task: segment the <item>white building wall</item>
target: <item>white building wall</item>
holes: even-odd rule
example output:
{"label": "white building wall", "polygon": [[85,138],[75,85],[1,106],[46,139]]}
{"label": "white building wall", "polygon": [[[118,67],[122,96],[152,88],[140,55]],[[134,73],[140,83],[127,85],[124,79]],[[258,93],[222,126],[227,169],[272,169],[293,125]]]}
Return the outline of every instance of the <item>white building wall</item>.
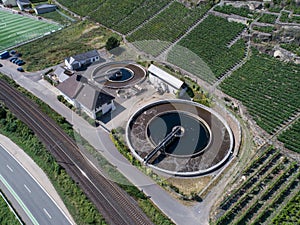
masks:
{"label": "white building wall", "polygon": [[67,102],[71,104],[75,107],[78,107],[75,105],[77,105],[75,100],[71,99],[66,95],[64,93],[60,92],[61,94]]}
{"label": "white building wall", "polygon": [[17,6],[16,0],[2,0],[3,3],[6,7],[8,5]]}
{"label": "white building wall", "polygon": [[153,84],[155,88],[161,88],[164,92],[168,92],[174,94],[179,90],[165,82],[151,73],[149,75],[149,81]]}
{"label": "white building wall", "polygon": [[84,106],[82,105],[80,105],[81,109],[89,116],[94,119],[96,119],[96,117],[95,112],[88,109]]}
{"label": "white building wall", "polygon": [[70,63],[69,63],[67,59],[65,59],[65,65],[66,65],[68,69],[72,70],[72,67]]}
{"label": "white building wall", "polygon": [[104,114],[110,111],[110,110],[114,110],[115,108],[113,101],[112,102],[108,104],[107,103],[103,105],[102,106],[102,114]]}

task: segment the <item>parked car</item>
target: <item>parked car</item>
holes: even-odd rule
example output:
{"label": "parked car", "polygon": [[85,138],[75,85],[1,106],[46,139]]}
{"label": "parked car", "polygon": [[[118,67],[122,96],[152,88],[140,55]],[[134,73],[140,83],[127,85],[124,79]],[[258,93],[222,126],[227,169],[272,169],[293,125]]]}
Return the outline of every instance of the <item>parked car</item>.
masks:
{"label": "parked car", "polygon": [[16,63],[17,59],[18,60],[20,59],[16,58],[12,60],[12,63]]}
{"label": "parked car", "polygon": [[22,57],[22,54],[20,53],[16,53],[15,56],[18,57]]}
{"label": "parked car", "polygon": [[16,51],[15,50],[11,50],[10,53],[12,55],[16,54]]}
{"label": "parked car", "polygon": [[23,61],[24,60],[18,59],[13,62],[16,64]]}
{"label": "parked car", "polygon": [[19,66],[21,66],[25,64],[25,62],[21,60],[22,61],[20,61],[17,63],[15,63]]}
{"label": "parked car", "polygon": [[19,59],[16,57],[12,57],[12,59],[11,57],[9,61],[12,62],[14,60]]}
{"label": "parked car", "polygon": [[24,72],[24,69],[22,67],[18,67],[17,70],[17,71],[22,72]]}

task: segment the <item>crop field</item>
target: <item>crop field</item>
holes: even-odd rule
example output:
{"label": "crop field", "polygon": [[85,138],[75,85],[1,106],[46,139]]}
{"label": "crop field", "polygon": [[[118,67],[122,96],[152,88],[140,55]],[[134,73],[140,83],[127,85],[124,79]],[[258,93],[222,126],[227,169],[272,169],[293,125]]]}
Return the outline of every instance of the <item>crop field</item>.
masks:
{"label": "crop field", "polygon": [[233,14],[248,18],[255,18],[257,17],[257,13],[255,13],[247,8],[245,7],[243,7],[237,8],[231,5],[225,5],[223,6],[218,6],[214,8],[214,11],[220,12],[226,14]]}
{"label": "crop field", "polygon": [[92,20],[100,23],[121,33],[126,34],[150,18],[165,6],[173,0],[121,0],[123,1],[116,0],[112,0],[108,1],[104,0],[91,0],[88,5],[84,0],[71,1],[69,0],[59,0],[59,2],[81,16],[88,16]]}
{"label": "crop field", "polygon": [[283,142],[285,147],[293,151],[300,153],[300,137],[299,139],[300,133],[300,120],[298,119],[292,126],[281,134],[279,135],[278,140],[282,142]]}
{"label": "crop field", "polygon": [[72,11],[81,16],[86,16],[90,13],[98,8],[105,0],[89,0],[87,5],[86,0],[58,0],[59,4],[60,3]]}
{"label": "crop field", "polygon": [[274,24],[277,18],[277,17],[276,15],[268,14],[264,14],[259,18],[258,22],[265,23]]}
{"label": "crop field", "polygon": [[[215,78],[221,77],[223,73],[230,69],[244,57],[245,53],[245,42],[241,39],[237,40],[232,46],[228,47],[228,45],[245,27],[244,25],[233,22],[229,22],[225,19],[210,15],[176,45],[184,47],[194,53],[206,63],[213,73]],[[189,63],[184,62],[177,47],[170,51],[167,60],[172,63],[192,73],[201,77],[210,83],[211,80],[198,74],[200,72],[192,70]]]}
{"label": "crop field", "polygon": [[[250,163],[244,170],[241,175],[245,177],[244,181],[240,182],[235,189],[230,191],[220,204],[219,209],[219,213],[222,214],[217,220],[216,224],[273,224],[284,224],[287,222],[295,221],[295,216],[299,215],[299,206],[290,204],[293,208],[293,219],[281,215],[284,214],[289,214],[286,208],[283,208],[288,201],[295,201],[299,203],[299,187],[300,173],[299,166],[296,162],[291,160],[280,153],[280,151],[271,146],[266,148],[253,160]],[[280,223],[274,222],[279,220]],[[287,207],[290,206],[288,202]]]}
{"label": "crop field", "polygon": [[285,63],[264,54],[259,54],[256,50],[252,49],[253,54],[248,62],[242,67],[237,70],[228,78],[220,86],[223,91],[229,95],[241,101],[246,106],[248,111],[259,126],[269,133],[274,133],[279,126],[280,126],[292,116],[299,111],[300,107],[299,88],[300,78],[299,73],[300,67],[299,65],[289,64]]}
{"label": "crop field", "polygon": [[170,0],[145,0],[143,3],[130,14],[113,26],[114,29],[124,34],[125,34],[131,31],[142,23],[150,18],[169,3],[172,1]]}
{"label": "crop field", "polygon": [[21,43],[44,35],[47,33],[51,32],[60,28],[60,25],[52,24],[47,22],[24,16],[18,14],[14,14],[4,11],[0,11],[0,51]]}
{"label": "crop field", "polygon": [[[142,27],[127,37],[130,42],[134,42],[139,49],[154,56],[156,56],[161,52],[169,45],[184,34],[194,23],[202,17],[209,7],[205,6],[198,7],[191,9],[189,9],[182,4],[178,2],[174,2],[167,8],[154,18],[147,23]],[[165,45],[157,44],[150,45],[149,39],[150,41],[157,40],[161,43],[165,43]],[[147,49],[151,49],[151,52],[147,52]]]}
{"label": "crop field", "polygon": [[105,2],[101,4],[98,10],[94,11],[90,14],[90,18],[105,25],[106,26],[113,29],[125,34],[129,32],[159,11],[162,8],[166,5],[172,1],[170,0],[125,0],[121,1],[117,0],[111,0]]}

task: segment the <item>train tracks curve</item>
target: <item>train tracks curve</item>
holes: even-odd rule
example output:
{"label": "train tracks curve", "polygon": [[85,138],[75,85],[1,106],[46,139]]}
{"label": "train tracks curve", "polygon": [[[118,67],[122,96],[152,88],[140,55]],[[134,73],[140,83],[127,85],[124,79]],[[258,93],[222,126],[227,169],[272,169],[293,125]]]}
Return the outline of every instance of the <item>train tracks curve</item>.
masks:
{"label": "train tracks curve", "polygon": [[79,149],[74,140],[69,137],[54,121],[45,114],[39,110],[36,104],[12,87],[6,82],[4,80],[0,80],[0,99],[4,101],[5,105],[21,120],[27,124],[37,135],[51,153],[72,178],[78,184],[93,203],[109,224],[114,224],[118,225],[125,224],[137,225],[144,224],[154,224],[145,215],[138,206],[136,202],[128,196],[129,195],[114,183],[103,176],[100,173],[82,154]]}

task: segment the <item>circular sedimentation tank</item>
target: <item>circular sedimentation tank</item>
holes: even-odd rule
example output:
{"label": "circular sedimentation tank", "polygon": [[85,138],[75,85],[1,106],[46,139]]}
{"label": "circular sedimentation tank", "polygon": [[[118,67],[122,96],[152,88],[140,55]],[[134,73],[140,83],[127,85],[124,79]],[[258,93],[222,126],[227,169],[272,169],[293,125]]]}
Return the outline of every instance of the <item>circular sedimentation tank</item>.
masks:
{"label": "circular sedimentation tank", "polygon": [[117,89],[129,88],[139,83],[145,79],[146,75],[146,71],[139,65],[134,63],[128,62],[111,62],[97,66],[92,73],[92,79],[96,82],[108,88]]}
{"label": "circular sedimentation tank", "polygon": [[120,82],[118,83],[126,82],[133,78],[134,76],[134,72],[131,70],[127,68],[113,68],[115,69],[111,69],[106,72],[106,79],[110,82]]}
{"label": "circular sedimentation tank", "polygon": [[207,174],[223,166],[231,156],[234,144],[234,140],[232,132],[226,121],[218,114],[210,108],[191,101],[173,99],[159,101],[146,105],[133,114],[129,120],[126,129],[126,137],[128,145],[132,153],[136,158],[150,167],[170,175],[185,176],[193,176]]}

